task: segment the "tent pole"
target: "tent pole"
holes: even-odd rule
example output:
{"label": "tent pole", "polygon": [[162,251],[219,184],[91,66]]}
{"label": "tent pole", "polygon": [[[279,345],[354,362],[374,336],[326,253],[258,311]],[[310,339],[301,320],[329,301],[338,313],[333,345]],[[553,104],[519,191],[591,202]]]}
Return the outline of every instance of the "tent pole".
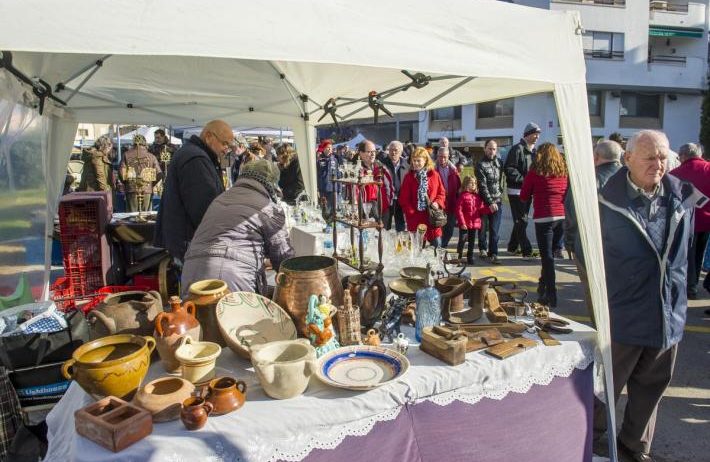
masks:
{"label": "tent pole", "polygon": [[423,105],[425,108],[447,95],[454,91],[460,87],[475,79],[477,77],[468,77],[457,83],[448,89],[426,102]]}

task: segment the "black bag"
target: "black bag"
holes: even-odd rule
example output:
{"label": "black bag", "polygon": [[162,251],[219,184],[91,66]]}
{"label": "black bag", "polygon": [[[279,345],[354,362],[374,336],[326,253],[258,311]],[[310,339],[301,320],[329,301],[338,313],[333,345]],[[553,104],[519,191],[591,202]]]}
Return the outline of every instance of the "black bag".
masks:
{"label": "black bag", "polygon": [[447,216],[446,211],[441,208],[433,208],[431,202],[427,197],[427,207],[429,219],[429,223],[430,227],[435,228],[439,228],[444,227],[447,223]]}

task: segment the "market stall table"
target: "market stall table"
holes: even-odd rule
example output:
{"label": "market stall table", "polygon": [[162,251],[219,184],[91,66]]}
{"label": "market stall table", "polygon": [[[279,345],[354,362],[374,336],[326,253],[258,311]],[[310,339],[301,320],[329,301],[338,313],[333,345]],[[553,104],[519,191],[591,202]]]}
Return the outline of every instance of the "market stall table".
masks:
{"label": "market stall table", "polygon": [[[452,368],[410,345],[408,356],[412,366],[402,379],[367,392],[359,392],[330,388],[314,377],[304,395],[288,400],[272,400],[265,395],[249,363],[225,348],[218,362],[217,375],[231,375],[248,383],[247,402],[241,410],[222,416],[210,417],[203,430],[187,432],[180,421],[155,424],[152,435],[115,455],[74,432],[74,412],[93,401],[75,382],[47,418],[49,443],[46,461],[143,460],[193,461],[206,459],[255,461],[298,460],[316,461],[365,459],[369,462],[398,460],[407,461],[473,460],[482,461],[591,461],[591,427],[595,333],[591,328],[571,321],[574,332],[566,335],[555,334],[563,345],[551,347],[541,345],[502,361],[481,352],[468,353],[464,364]],[[153,364],[144,382],[165,374],[159,364]],[[412,328],[402,327],[410,339],[414,337]]]}

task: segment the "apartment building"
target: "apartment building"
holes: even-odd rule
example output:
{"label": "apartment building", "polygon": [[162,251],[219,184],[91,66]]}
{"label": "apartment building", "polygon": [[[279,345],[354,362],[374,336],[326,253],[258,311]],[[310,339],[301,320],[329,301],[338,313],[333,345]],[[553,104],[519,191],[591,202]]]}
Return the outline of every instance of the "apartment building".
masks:
{"label": "apartment building", "polygon": [[[509,3],[554,10],[574,10],[580,13],[584,29],[583,40],[587,71],[589,111],[593,138],[605,137],[615,131],[627,137],[641,128],[661,129],[668,134],[672,148],[699,138],[702,93],[707,87],[708,65],[708,0],[517,0]],[[418,119],[418,139],[420,143],[446,136],[455,141],[467,141],[496,139],[504,146],[517,142],[526,123],[533,120],[543,128],[542,141],[562,143],[553,94],[538,94],[530,96],[420,112]],[[550,51],[531,48],[531,52],[545,53]]]}

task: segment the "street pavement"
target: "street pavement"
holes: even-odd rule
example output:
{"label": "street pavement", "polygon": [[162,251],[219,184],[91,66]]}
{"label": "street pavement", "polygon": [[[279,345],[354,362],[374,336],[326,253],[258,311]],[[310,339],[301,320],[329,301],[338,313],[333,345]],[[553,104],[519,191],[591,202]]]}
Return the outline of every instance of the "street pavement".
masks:
{"label": "street pavement", "polygon": [[[652,455],[660,462],[710,462],[710,316],[704,314],[704,310],[710,308],[710,293],[700,288],[700,299],[690,301],[684,339],[680,344],[673,379],[660,405],[652,451]],[[491,265],[477,257],[476,264],[471,268],[473,277],[496,276],[501,280],[516,281],[518,286],[526,288],[534,301],[540,269],[539,259],[528,262],[505,251],[512,227],[512,220],[508,206],[504,204],[504,214],[501,227],[500,255],[502,265]],[[580,322],[590,324],[590,319],[584,299],[584,295],[574,262],[568,259],[556,260],[556,269],[558,293],[558,304],[557,313]],[[625,390],[617,407],[617,423],[621,422],[625,403]],[[535,247],[534,227],[531,222],[528,227],[528,234]],[[449,245],[449,249],[455,249],[455,238]]]}

